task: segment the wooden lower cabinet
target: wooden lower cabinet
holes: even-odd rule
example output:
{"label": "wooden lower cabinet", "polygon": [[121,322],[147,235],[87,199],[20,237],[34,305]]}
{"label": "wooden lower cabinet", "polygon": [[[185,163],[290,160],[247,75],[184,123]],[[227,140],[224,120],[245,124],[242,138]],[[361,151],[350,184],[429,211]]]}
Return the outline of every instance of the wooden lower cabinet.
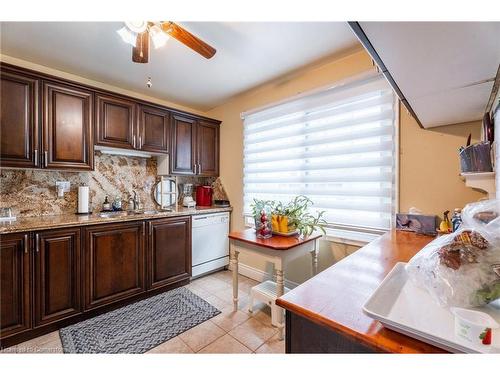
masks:
{"label": "wooden lower cabinet", "polygon": [[78,314],[82,311],[81,294],[82,285],[81,280],[80,228],[44,231],[35,234],[35,270],[34,274],[35,300],[35,326],[43,325]]}
{"label": "wooden lower cabinet", "polygon": [[191,222],[190,217],[175,217],[150,221],[148,224],[148,251],[147,255],[148,259],[147,263],[148,267],[148,290],[165,286],[183,279],[189,279],[191,274]]}
{"label": "wooden lower cabinet", "polygon": [[123,223],[100,225],[85,228],[85,309],[91,309],[118,301],[145,291],[145,279],[144,248],[145,222],[140,222]]}
{"label": "wooden lower cabinet", "polygon": [[187,216],[116,223],[0,235],[0,348],[7,347],[82,320],[164,291],[187,284],[191,273],[191,218]]}
{"label": "wooden lower cabinet", "polygon": [[30,241],[29,234],[21,233],[19,234],[9,234],[0,236],[0,288],[1,292],[0,297],[0,338],[3,339],[12,335],[21,333],[30,329],[31,325],[30,276],[31,272],[30,263]]}

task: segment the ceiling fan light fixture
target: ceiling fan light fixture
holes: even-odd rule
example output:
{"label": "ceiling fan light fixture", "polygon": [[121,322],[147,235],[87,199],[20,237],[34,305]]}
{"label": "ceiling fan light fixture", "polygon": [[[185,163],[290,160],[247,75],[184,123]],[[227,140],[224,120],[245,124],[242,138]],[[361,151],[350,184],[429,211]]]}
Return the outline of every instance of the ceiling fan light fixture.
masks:
{"label": "ceiling fan light fixture", "polygon": [[145,31],[146,31],[148,25],[147,21],[126,21],[125,24],[128,29],[135,33],[141,33]]}
{"label": "ceiling fan light fixture", "polygon": [[162,30],[159,26],[155,25],[150,28],[150,32],[151,38],[153,42],[154,48],[157,49],[163,46],[168,42],[169,36],[165,33]]}
{"label": "ceiling fan light fixture", "polygon": [[126,27],[122,27],[121,29],[117,30],[117,32],[125,43],[127,43],[133,46],[137,45],[136,44],[137,34],[133,32],[129,29]]}

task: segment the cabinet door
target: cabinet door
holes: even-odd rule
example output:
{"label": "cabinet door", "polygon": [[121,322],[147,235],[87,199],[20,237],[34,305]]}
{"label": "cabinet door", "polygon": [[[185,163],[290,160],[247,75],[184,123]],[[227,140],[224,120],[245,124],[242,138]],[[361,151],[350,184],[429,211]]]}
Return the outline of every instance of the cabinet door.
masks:
{"label": "cabinet door", "polygon": [[72,86],[48,82],[43,82],[43,120],[44,168],[93,170],[93,158],[92,119],[93,107],[92,92],[87,90],[77,88]]}
{"label": "cabinet door", "polygon": [[136,130],[136,119],[135,115],[136,111],[136,106],[134,102],[118,97],[96,94],[96,109],[97,113],[96,118],[97,127],[96,132],[96,145],[129,149],[134,149],[138,143],[135,138]]}
{"label": "cabinet door", "polygon": [[80,313],[81,309],[80,235],[80,228],[68,229],[45,231],[36,234],[35,269],[35,325],[38,326],[62,319]]}
{"label": "cabinet door", "polygon": [[219,176],[219,124],[199,120],[197,126],[197,132],[196,136],[197,142],[197,174],[204,176]]}
{"label": "cabinet door", "polygon": [[140,293],[145,290],[144,251],[144,222],[125,223],[102,225],[85,228],[85,308],[89,309],[114,302],[131,296]]}
{"label": "cabinet door", "polygon": [[31,328],[30,301],[30,243],[28,234],[9,234],[0,236],[0,298],[0,337],[4,338],[27,330]]}
{"label": "cabinet door", "polygon": [[177,115],[173,115],[172,118],[171,135],[172,139],[171,158],[171,174],[187,175],[191,175],[195,174],[195,132],[196,120],[192,118]]}
{"label": "cabinet door", "polygon": [[191,223],[189,217],[178,217],[155,220],[149,222],[148,258],[148,288],[158,288],[190,277],[191,273]]}
{"label": "cabinet door", "polygon": [[138,148],[144,151],[164,153],[168,153],[169,131],[170,125],[169,121],[170,115],[168,111],[158,109],[154,107],[144,106],[141,105],[139,109],[139,125]]}
{"label": "cabinet door", "polygon": [[0,166],[5,167],[37,167],[39,158],[39,142],[38,91],[39,89],[38,80],[20,74],[12,73],[2,67],[1,75],[0,94]]}

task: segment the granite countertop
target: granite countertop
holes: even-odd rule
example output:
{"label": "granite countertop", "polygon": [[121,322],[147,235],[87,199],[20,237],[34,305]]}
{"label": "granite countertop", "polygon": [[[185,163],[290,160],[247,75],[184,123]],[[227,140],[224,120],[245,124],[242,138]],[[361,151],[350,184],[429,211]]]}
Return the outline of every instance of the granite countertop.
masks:
{"label": "granite countertop", "polygon": [[86,215],[76,215],[76,214],[44,216],[26,217],[18,217],[17,220],[0,222],[0,234],[61,228],[67,227],[88,225],[142,220],[169,217],[215,213],[220,212],[228,212],[232,211],[232,207],[204,207],[188,208],[179,206],[170,211],[162,211],[152,212],[152,210],[141,213],[127,214],[126,211],[115,216],[107,217],[101,217],[98,213]]}

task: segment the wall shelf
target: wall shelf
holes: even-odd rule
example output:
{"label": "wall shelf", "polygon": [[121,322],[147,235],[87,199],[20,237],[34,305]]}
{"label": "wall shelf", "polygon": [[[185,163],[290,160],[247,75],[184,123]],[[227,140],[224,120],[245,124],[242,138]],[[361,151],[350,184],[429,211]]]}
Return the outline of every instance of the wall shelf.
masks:
{"label": "wall shelf", "polygon": [[461,173],[460,175],[465,181],[466,186],[485,192],[487,194],[489,199],[493,199],[496,197],[495,178],[495,172],[469,172],[465,173]]}

